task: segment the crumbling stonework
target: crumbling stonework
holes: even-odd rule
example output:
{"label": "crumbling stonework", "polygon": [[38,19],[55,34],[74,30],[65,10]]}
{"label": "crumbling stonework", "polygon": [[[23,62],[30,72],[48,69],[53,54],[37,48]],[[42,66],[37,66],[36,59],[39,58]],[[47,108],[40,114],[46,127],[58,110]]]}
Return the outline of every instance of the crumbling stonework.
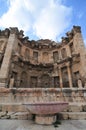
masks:
{"label": "crumbling stonework", "polygon": [[57,43],[53,41],[47,40],[49,39],[34,41],[35,40],[30,41],[28,37],[24,37],[23,31],[21,29],[19,32],[18,28],[14,28],[6,29],[0,33],[0,87],[4,87],[11,88],[9,87],[20,88],[32,88],[36,87],[43,88],[48,88],[52,87],[57,88],[65,88],[80,87],[84,88],[85,84],[86,74],[86,66],[85,68],[86,62],[86,52],[83,41],[81,33],[81,28],[78,26],[73,26],[73,29],[69,32],[66,33],[67,37],[62,37],[62,39],[61,43]]}
{"label": "crumbling stonework", "polygon": [[[31,40],[30,41],[28,37],[25,37],[22,30],[19,31],[18,28],[14,28],[6,29],[2,31],[0,29],[0,89],[0,103],[2,108],[9,111],[14,111],[12,105],[10,108],[5,106],[4,108],[3,105],[3,99],[5,102],[4,106],[7,103],[15,103],[32,102],[41,101],[39,102],[48,101],[66,101],[72,103],[76,102],[81,103],[82,101],[81,109],[85,104],[86,98],[86,50],[84,46],[83,40],[81,32],[81,27],[77,26],[73,26],[72,30],[66,33],[66,37],[62,37],[62,39],[60,43],[55,42],[48,39],[41,39],[37,41]],[[21,110],[25,110],[19,106],[18,111]],[[72,106],[71,108],[67,110],[70,112],[72,110]],[[40,90],[44,89],[45,92],[41,91],[37,90],[40,89]],[[83,110],[80,109],[80,111],[85,110],[85,107],[83,107]],[[78,110],[79,112],[79,108],[74,108]],[[47,92],[47,89],[49,89],[49,92]]]}

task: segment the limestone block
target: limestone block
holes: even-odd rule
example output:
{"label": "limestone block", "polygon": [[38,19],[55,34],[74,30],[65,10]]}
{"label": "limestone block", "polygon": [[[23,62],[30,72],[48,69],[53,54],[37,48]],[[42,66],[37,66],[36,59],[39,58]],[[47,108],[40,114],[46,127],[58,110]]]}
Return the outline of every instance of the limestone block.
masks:
{"label": "limestone block", "polygon": [[62,111],[64,112],[68,112],[69,110],[69,106],[68,106]]}
{"label": "limestone block", "polygon": [[70,105],[68,109],[69,112],[81,112],[82,110],[82,106],[74,105]]}
{"label": "limestone block", "polygon": [[73,114],[68,114],[68,118],[74,120],[78,119],[78,115],[77,117],[76,114],[71,113]]}
{"label": "limestone block", "polygon": [[21,105],[9,104],[7,105],[2,105],[2,111],[14,112],[25,111],[26,111],[26,108],[25,107]]}
{"label": "limestone block", "polygon": [[86,113],[81,112],[77,113],[73,112],[75,113],[69,113],[69,119],[76,120],[80,119],[81,120],[86,120]]}

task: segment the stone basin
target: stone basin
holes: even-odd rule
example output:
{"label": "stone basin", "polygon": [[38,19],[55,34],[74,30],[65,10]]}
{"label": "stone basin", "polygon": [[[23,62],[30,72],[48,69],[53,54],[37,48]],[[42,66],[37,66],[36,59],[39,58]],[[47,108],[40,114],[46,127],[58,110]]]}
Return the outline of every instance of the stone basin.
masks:
{"label": "stone basin", "polygon": [[65,109],[68,105],[68,103],[66,102],[48,102],[44,103],[31,103],[23,104],[31,114],[35,114],[35,121],[37,124],[41,124],[44,125],[42,124],[49,125],[55,123],[57,119],[56,114],[57,113],[58,113]]}
{"label": "stone basin", "polygon": [[66,102],[49,102],[45,103],[31,103],[23,104],[28,110],[29,112],[33,114],[46,115],[51,114],[55,114],[62,111],[63,110],[68,106],[68,103]]}

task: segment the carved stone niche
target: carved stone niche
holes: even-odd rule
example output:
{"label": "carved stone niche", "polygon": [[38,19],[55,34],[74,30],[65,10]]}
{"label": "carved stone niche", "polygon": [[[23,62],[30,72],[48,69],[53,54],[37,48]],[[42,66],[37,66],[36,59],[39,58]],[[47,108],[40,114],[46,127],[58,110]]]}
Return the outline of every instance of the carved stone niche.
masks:
{"label": "carved stone niche", "polygon": [[59,88],[60,86],[60,81],[59,76],[55,76],[54,79],[54,86],[55,88]]}
{"label": "carved stone niche", "polygon": [[73,56],[74,53],[74,47],[73,42],[68,46],[70,47],[70,51]]}
{"label": "carved stone niche", "polygon": [[31,79],[30,83],[31,81],[30,85],[31,83],[31,88],[36,88],[37,86],[38,80],[36,76],[31,76],[31,77],[30,81]]}
{"label": "carved stone niche", "polygon": [[43,60],[43,63],[48,63],[49,61],[49,56],[48,52],[43,52],[43,58],[42,56]]}
{"label": "carved stone niche", "polygon": [[33,57],[36,62],[38,62],[38,52],[34,51],[33,52]]}
{"label": "carved stone niche", "polygon": [[49,88],[50,86],[50,76],[47,74],[43,74],[41,78],[41,84],[42,88]]}
{"label": "carved stone niche", "polygon": [[58,62],[59,58],[59,54],[58,51],[54,51],[56,52],[53,52],[53,59],[55,63]]}
{"label": "carved stone niche", "polygon": [[69,87],[69,81],[67,68],[66,66],[62,68],[62,75],[63,87],[65,88]]}
{"label": "carved stone niche", "polygon": [[27,72],[24,72],[24,70],[21,74],[21,78],[20,87],[23,88],[27,88],[28,86],[28,76]]}
{"label": "carved stone niche", "polygon": [[62,56],[63,59],[67,57],[67,55],[66,48],[62,48],[61,52]]}

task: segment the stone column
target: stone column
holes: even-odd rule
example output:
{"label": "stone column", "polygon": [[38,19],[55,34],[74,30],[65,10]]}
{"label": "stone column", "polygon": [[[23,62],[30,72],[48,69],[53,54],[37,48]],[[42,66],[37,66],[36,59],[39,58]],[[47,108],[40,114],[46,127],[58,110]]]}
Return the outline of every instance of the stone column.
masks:
{"label": "stone column", "polygon": [[84,43],[81,31],[81,27],[79,26],[73,26],[73,36],[74,34],[73,39],[73,43],[75,51],[75,53],[79,53],[80,55],[80,67],[79,71],[81,76],[85,78],[86,78],[86,66],[85,68],[86,64],[86,55],[85,57],[86,53],[85,44]]}
{"label": "stone column", "polygon": [[70,65],[68,63],[67,68],[69,81],[69,85],[71,89],[73,86],[72,82],[72,78],[71,74]]}
{"label": "stone column", "polygon": [[59,68],[59,72],[60,82],[60,88],[64,88],[63,87],[62,77],[61,68]]}
{"label": "stone column", "polygon": [[12,53],[14,46],[14,45],[16,41],[15,42],[16,37],[15,33],[10,33],[10,34],[7,45],[4,56],[2,64],[0,71],[0,87],[7,87],[8,77],[10,66]]}

